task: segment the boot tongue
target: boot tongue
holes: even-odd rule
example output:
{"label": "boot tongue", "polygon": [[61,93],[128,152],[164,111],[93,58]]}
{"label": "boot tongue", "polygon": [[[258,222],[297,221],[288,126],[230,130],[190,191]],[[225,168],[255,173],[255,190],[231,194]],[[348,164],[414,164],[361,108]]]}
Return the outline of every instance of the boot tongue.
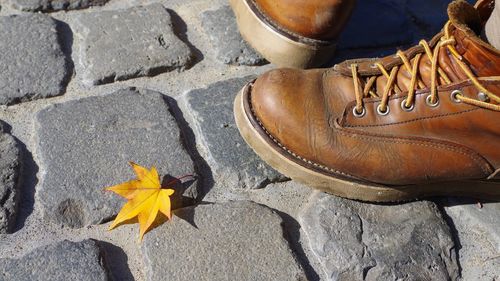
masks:
{"label": "boot tongue", "polygon": [[[476,77],[498,76],[500,72],[500,51],[496,49],[478,37],[482,30],[493,9],[493,0],[479,0],[477,4],[477,9],[465,1],[461,0],[456,0],[448,5],[448,14],[450,22],[450,34],[455,40],[454,48],[462,58],[463,62],[468,65],[471,70]],[[448,77],[452,83],[462,81],[468,79],[467,75],[457,62],[457,58],[450,52],[446,46],[441,46],[438,56],[438,64],[440,68]],[[418,75],[426,87],[431,87],[431,61],[428,56],[424,53],[420,60],[418,68]],[[407,91],[411,80],[411,74],[405,67],[401,66],[397,74],[396,81],[396,85],[403,91]],[[386,86],[387,80],[386,76],[381,75],[377,77],[375,86],[377,93],[382,93]],[[446,83],[444,79],[438,75],[438,86]],[[410,58],[411,65],[413,65],[414,58]]]}
{"label": "boot tongue", "polygon": [[475,34],[473,35],[480,34],[482,27],[481,18],[479,13],[472,5],[462,0],[458,0],[460,1],[455,1],[449,4],[447,10],[449,18],[453,26],[462,31],[466,33]]}
{"label": "boot tongue", "polygon": [[[500,52],[486,42],[479,38],[478,34],[480,34],[483,28],[483,23],[488,19],[482,19],[478,10],[465,1],[460,0],[451,3],[448,7],[448,14],[453,29],[452,34],[456,41],[455,48],[469,66],[476,76],[493,76],[498,75],[500,68]],[[452,69],[457,73],[464,72],[454,63]]]}
{"label": "boot tongue", "polygon": [[[451,24],[450,29],[456,43],[454,47],[462,57],[464,62],[468,65],[476,77],[495,76],[500,72],[500,52],[478,37],[484,24],[491,13],[492,5],[488,14],[487,6],[483,7],[481,15],[478,10],[468,3],[462,0],[458,0],[449,4],[448,9],[448,14]],[[467,75],[456,61],[456,58],[448,51],[446,47],[441,47],[438,57],[438,64],[452,82],[458,82],[468,79]],[[419,64],[419,75],[427,87],[431,86],[431,61],[428,56],[424,54]],[[411,74],[402,66],[398,74],[396,82],[399,88],[404,91],[408,90],[411,78]],[[386,78],[382,76],[377,79],[377,91],[380,92],[385,88]],[[438,84],[445,84],[444,79],[438,78]],[[479,0],[483,2],[493,0]]]}

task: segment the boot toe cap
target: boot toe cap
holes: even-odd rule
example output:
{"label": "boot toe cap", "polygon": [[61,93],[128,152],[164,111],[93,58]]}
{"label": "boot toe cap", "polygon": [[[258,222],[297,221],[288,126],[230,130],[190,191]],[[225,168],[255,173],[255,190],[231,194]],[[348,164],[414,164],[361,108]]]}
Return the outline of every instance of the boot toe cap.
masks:
{"label": "boot toe cap", "polygon": [[289,69],[285,68],[270,71],[262,75],[254,82],[250,96],[250,100],[253,112],[255,116],[270,135],[281,144],[294,151],[303,151],[304,154],[308,154],[307,148],[315,146],[310,142],[315,139],[312,135],[316,129],[321,130],[320,127],[329,126],[325,123],[324,115],[321,114],[324,110],[322,87],[322,74],[325,70],[309,70]]}

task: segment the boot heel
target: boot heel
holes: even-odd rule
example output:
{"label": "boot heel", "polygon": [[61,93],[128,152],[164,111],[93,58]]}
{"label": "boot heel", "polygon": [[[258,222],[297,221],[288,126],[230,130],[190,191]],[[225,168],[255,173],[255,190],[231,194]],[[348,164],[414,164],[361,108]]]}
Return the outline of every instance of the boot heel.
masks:
{"label": "boot heel", "polygon": [[242,37],[257,51],[264,56],[267,60],[276,65],[282,67],[307,68],[315,67],[323,65],[333,57],[336,46],[334,42],[324,41],[301,37],[279,30],[269,23],[265,17],[257,9],[251,0],[230,0],[231,6],[236,16],[237,23]]}

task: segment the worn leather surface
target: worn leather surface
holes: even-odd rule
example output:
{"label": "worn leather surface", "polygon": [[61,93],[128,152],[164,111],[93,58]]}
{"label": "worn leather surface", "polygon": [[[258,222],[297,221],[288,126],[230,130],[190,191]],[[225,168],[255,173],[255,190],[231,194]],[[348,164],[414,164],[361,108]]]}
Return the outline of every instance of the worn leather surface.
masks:
{"label": "worn leather surface", "polygon": [[274,0],[250,0],[255,2],[257,6],[263,15],[277,26],[291,32],[307,38],[329,41],[337,38],[350,16],[355,5],[356,0],[282,0],[278,1]]}
{"label": "worn leather surface", "polygon": [[[452,84],[438,86],[439,105],[434,108],[424,102],[430,91],[426,88],[417,91],[413,110],[408,112],[401,109],[401,103],[407,96],[406,92],[391,95],[389,103],[390,113],[384,117],[375,112],[381,98],[364,98],[366,114],[363,118],[354,118],[352,111],[355,105],[354,86],[348,65],[354,61],[349,61],[330,69],[301,70],[291,69],[279,69],[268,72],[257,79],[253,86],[250,98],[254,113],[269,133],[283,145],[298,156],[324,166],[340,174],[371,182],[394,185],[466,179],[485,179],[500,167],[500,121],[500,112],[453,101],[450,92],[459,89],[464,96],[477,99],[478,89],[472,84],[444,48],[439,55],[439,63],[452,80]],[[453,16],[452,32],[457,41],[456,49],[463,55],[463,61],[469,65],[481,82],[489,91],[500,95],[500,82],[492,80],[489,76],[500,76],[500,52],[480,40],[467,26],[467,19]],[[366,76],[377,74],[377,69],[370,67],[375,60],[356,60],[360,67],[360,74]],[[430,61],[424,56],[420,64],[420,74],[426,85],[430,85]],[[409,73],[401,66],[397,83],[405,90],[409,83]],[[401,60],[391,56],[380,60],[388,66],[401,64]],[[406,51],[410,59],[419,51],[417,47]],[[383,89],[383,78],[378,78],[377,91]]]}

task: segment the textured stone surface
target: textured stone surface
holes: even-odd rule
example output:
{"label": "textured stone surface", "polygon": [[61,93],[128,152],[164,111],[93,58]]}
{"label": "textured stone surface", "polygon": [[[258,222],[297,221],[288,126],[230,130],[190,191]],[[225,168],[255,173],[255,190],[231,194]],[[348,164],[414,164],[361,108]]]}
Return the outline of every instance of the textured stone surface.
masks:
{"label": "textured stone surface", "polygon": [[458,276],[458,267],[452,238],[448,227],[441,217],[438,210],[434,204],[427,201],[416,202],[398,205],[375,205],[357,202],[324,194],[319,194],[316,200],[312,200],[300,216],[300,222],[306,233],[311,248],[322,264],[323,270],[329,280],[455,280]]}
{"label": "textured stone surface", "polygon": [[[112,193],[104,192],[102,188],[136,178],[127,162],[132,161],[147,167],[156,166],[160,175],[168,174],[175,176],[194,173],[193,163],[181,143],[180,131],[162,95],[156,92],[145,90],[123,89],[109,95],[81,99],[51,106],[37,113],[37,135],[42,173],[41,186],[37,192],[37,196],[46,216],[56,221],[72,227],[80,227],[84,225],[99,223],[113,216],[124,202]],[[184,192],[186,196],[196,197],[196,190],[194,185]],[[180,196],[183,192],[180,190],[176,193]]]}
{"label": "textured stone surface", "polygon": [[456,219],[461,218],[465,223],[465,221],[476,224],[482,225],[484,229],[496,242],[500,251],[500,203],[496,202],[484,203],[480,208],[476,203],[478,202],[470,202],[471,200],[464,201],[463,199],[450,199],[448,200],[455,203],[455,205],[446,209],[456,215]]}
{"label": "textured stone surface", "polygon": [[229,200],[233,201],[238,200],[248,200],[271,207],[273,209],[296,217],[299,211],[315,190],[312,188],[291,180],[290,181],[271,183],[267,185],[265,189],[240,189],[242,188],[233,189],[225,187],[214,188],[202,198],[204,202],[225,202]]}
{"label": "textured stone surface", "polygon": [[462,269],[461,274],[463,280],[500,280],[500,203],[496,202],[488,203],[484,203],[480,208],[475,200],[461,199],[453,199],[449,198],[445,208],[446,212],[451,219],[451,223],[456,232],[460,244],[459,257],[460,264]]}
{"label": "textured stone surface", "polygon": [[71,10],[87,8],[93,6],[103,5],[109,0],[9,0],[14,8],[24,11],[36,12],[37,11],[48,12],[62,10]]}
{"label": "textured stone surface", "polygon": [[[320,192],[292,181],[284,181],[255,155],[240,137],[233,123],[232,102],[236,93],[251,77],[226,81],[230,78],[257,75],[273,67],[269,64],[257,67],[235,66],[255,62],[248,49],[241,44],[227,0],[109,1],[102,7],[53,13],[54,21],[46,15],[25,13],[10,7],[15,3],[46,3],[51,10],[72,3],[70,9],[100,0],[0,0],[0,95],[4,102],[15,106],[0,105],[0,119],[8,123],[7,134],[0,134],[0,184],[11,182],[10,169],[1,166],[13,164],[3,152],[12,153],[11,143],[5,146],[1,139],[12,135],[21,151],[19,201],[14,228],[0,237],[0,268],[8,268],[9,276],[0,271],[0,280],[58,280],[54,275],[41,274],[42,269],[48,271],[51,259],[61,270],[57,274],[76,272],[59,280],[98,280],[73,253],[81,253],[75,247],[55,252],[43,246],[67,239],[74,241],[92,238],[98,240],[108,278],[121,281],[157,279],[190,280],[327,280],[340,271],[338,280],[425,280],[456,279],[456,263],[460,266],[461,280],[500,280],[500,235],[497,203],[484,203],[482,210],[474,200],[443,204],[444,216],[453,236],[454,246],[434,207],[427,202],[375,206],[346,200],[321,202],[317,197]],[[334,60],[390,55],[398,48],[404,49],[421,37],[435,34],[446,20],[445,5],[452,0],[358,0],[358,9],[339,44]],[[126,201],[114,194],[101,191],[104,187],[133,179],[134,175],[127,162],[132,160],[145,166],[157,165],[161,173],[180,175],[193,172],[193,158],[197,171],[208,177],[193,183],[185,193],[176,192],[172,202],[179,206],[195,198],[198,185],[207,187],[199,207],[173,211],[181,215],[147,233],[142,244],[137,244],[138,224],[123,225],[110,232],[106,231],[108,224],[89,225],[110,219]],[[113,83],[115,71],[121,80],[176,68],[163,59],[158,59],[165,67],[156,68],[143,57],[159,53],[156,43],[163,44],[154,33],[158,30],[178,38],[189,46],[195,56],[185,70]],[[105,95],[127,86],[149,88],[177,99],[179,108],[150,92]],[[129,7],[158,1],[165,6],[158,9]],[[12,192],[6,197],[0,190],[0,210],[10,203]],[[246,199],[262,206],[236,209]],[[65,94],[57,97],[21,102],[41,97],[43,93]],[[94,254],[92,269],[103,271]],[[184,151],[181,142],[186,142],[191,158]],[[40,246],[36,256],[25,255]],[[178,119],[182,132],[166,108]],[[64,72],[70,82],[65,91]],[[240,188],[266,186],[260,189]]]}
{"label": "textured stone surface", "polygon": [[58,28],[55,21],[49,16],[34,14],[18,16],[0,17],[0,104],[11,104],[39,98],[49,97],[63,94],[68,81],[69,70],[65,55],[63,54],[57,32]]}
{"label": "textured stone surface", "polygon": [[14,138],[9,134],[4,131],[1,121],[0,122],[0,234],[6,233],[10,231],[15,223],[19,194],[19,188],[18,183],[20,179],[19,175],[21,164],[20,149]]}
{"label": "textured stone surface", "polygon": [[146,270],[148,280],[163,280],[167,277],[171,280],[281,280],[287,281],[300,280],[306,280],[303,272],[298,264],[283,235],[281,218],[269,209],[254,203],[241,201],[223,204],[203,205],[186,208],[176,211],[172,222],[164,224],[146,235],[143,249],[145,257],[145,263],[149,265]]}
{"label": "textured stone surface", "polygon": [[77,15],[77,31],[76,35],[80,40],[79,63],[84,75],[83,79],[85,84],[101,84],[143,76],[150,76],[176,69],[183,69],[189,65],[192,55],[190,48],[174,34],[171,16],[161,4],[153,4],[146,6],[139,6],[124,10],[106,11]]}
{"label": "textured stone surface", "polygon": [[202,24],[206,34],[208,35],[211,43],[215,49],[217,54],[217,59],[226,64],[237,65],[262,65],[268,62],[248,44],[244,41],[239,32],[234,14],[229,6],[224,6],[216,10],[210,11],[206,11],[201,14]]}
{"label": "textured stone surface", "polygon": [[186,108],[185,112],[189,113],[200,151],[215,171],[216,181],[223,183],[227,186],[235,186],[243,188],[260,188],[273,181],[280,180],[284,177],[264,163],[251,149],[241,137],[236,127],[233,115],[233,102],[237,92],[253,77],[245,77],[226,80],[212,84],[207,88],[190,91],[185,97]]}
{"label": "textured stone surface", "polygon": [[108,280],[105,267],[98,247],[95,241],[91,240],[86,240],[79,242],[72,242],[66,240],[50,245],[38,248],[22,257],[18,259],[0,259],[0,280],[34,281],[39,280],[51,280],[55,281],[78,280],[85,281],[104,280]]}

